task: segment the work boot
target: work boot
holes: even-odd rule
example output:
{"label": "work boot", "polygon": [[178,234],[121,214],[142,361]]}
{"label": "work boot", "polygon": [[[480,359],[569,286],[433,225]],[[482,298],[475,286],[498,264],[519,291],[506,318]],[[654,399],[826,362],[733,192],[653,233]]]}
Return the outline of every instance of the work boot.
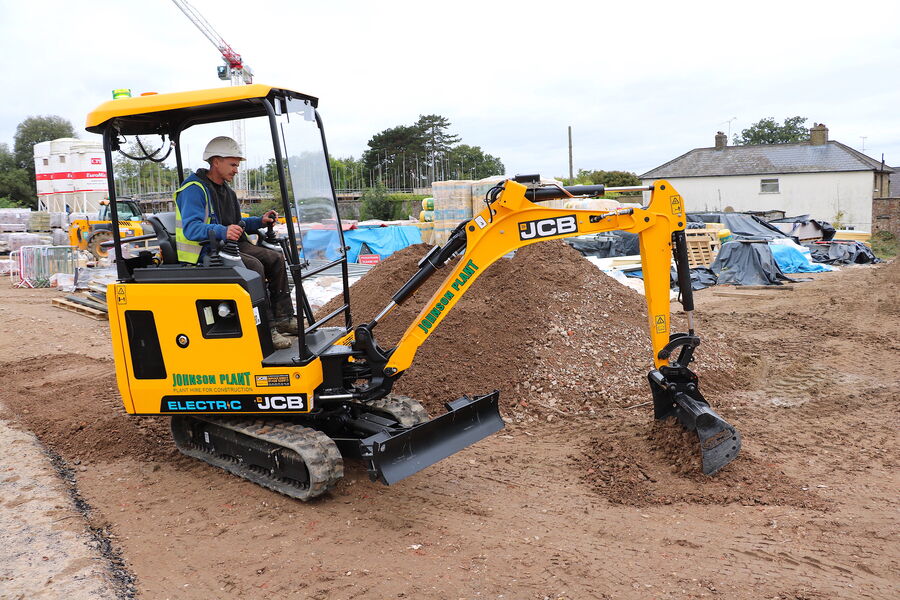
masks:
{"label": "work boot", "polygon": [[276,328],[271,329],[271,335],[273,343],[274,348],[277,350],[287,349],[292,346],[292,341],[288,338],[280,334]]}
{"label": "work boot", "polygon": [[298,336],[298,326],[296,317],[289,317],[277,318],[275,321],[275,327],[280,334],[284,334],[294,336]]}

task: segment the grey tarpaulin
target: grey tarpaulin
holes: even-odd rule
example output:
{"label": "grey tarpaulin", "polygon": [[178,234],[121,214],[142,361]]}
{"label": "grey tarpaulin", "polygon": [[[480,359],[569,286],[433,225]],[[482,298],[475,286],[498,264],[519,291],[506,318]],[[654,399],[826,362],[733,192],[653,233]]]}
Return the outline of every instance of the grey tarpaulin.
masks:
{"label": "grey tarpaulin", "polygon": [[810,249],[812,260],[819,263],[834,264],[866,264],[880,261],[865,244],[855,241],[829,242],[816,242],[804,245]]}
{"label": "grey tarpaulin", "polygon": [[793,237],[801,239],[819,236],[825,241],[832,240],[836,232],[835,228],[828,222],[813,219],[808,215],[801,215],[803,216],[790,217],[774,220],[770,220],[769,224],[784,232],[786,236]]}
{"label": "grey tarpaulin", "polygon": [[698,290],[717,285],[717,278],[716,273],[709,268],[703,267],[690,268],[690,272],[691,286],[693,290]]}
{"label": "grey tarpaulin", "polygon": [[599,234],[565,239],[564,241],[577,250],[584,256],[593,256],[599,258],[640,255],[638,235],[621,231],[612,231]]}
{"label": "grey tarpaulin", "polygon": [[724,243],[710,269],[717,274],[717,285],[781,285],[781,281],[788,280],[777,264],[767,243],[761,242],[734,241]]}
{"label": "grey tarpaulin", "polygon": [[740,213],[691,213],[686,216],[689,222],[721,223],[724,227],[729,229],[736,238],[763,239],[773,239],[787,237],[781,231],[756,216]]}

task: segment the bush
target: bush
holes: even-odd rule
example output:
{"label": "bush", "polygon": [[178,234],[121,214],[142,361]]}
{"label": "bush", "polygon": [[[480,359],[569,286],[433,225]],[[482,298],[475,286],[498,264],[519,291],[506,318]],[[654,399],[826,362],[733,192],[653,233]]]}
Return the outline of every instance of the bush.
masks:
{"label": "bush", "polygon": [[900,245],[896,235],[888,231],[883,230],[874,233],[870,239],[870,244],[873,252],[878,258],[885,259],[890,259],[896,257],[900,252]]}
{"label": "bush", "polygon": [[361,197],[360,216],[360,220],[366,220],[375,219],[389,221],[394,219],[394,203],[390,200],[383,184],[379,180],[375,187],[367,188],[363,193]]}
{"label": "bush", "polygon": [[393,220],[406,219],[411,216],[417,218],[422,209],[421,202],[428,195],[423,195],[406,193],[388,194],[388,200],[393,203]]}
{"label": "bush", "polygon": [[269,200],[265,200],[259,203],[249,205],[242,207],[242,210],[253,216],[261,216],[270,210],[275,210],[280,216],[284,212],[282,204],[280,200],[274,198]]}
{"label": "bush", "polygon": [[23,208],[19,204],[9,198],[3,197],[0,200],[0,208]]}

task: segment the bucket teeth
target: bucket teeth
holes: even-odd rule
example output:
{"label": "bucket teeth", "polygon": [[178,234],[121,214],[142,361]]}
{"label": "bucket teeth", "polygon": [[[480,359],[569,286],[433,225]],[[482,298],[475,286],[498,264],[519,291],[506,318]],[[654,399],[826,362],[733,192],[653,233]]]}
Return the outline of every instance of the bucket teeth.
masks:
{"label": "bucket teeth", "polygon": [[707,475],[713,475],[737,456],[741,448],[741,437],[739,432],[710,409],[708,424],[702,425],[698,423],[696,431],[700,440],[702,459],[702,465],[703,473]]}

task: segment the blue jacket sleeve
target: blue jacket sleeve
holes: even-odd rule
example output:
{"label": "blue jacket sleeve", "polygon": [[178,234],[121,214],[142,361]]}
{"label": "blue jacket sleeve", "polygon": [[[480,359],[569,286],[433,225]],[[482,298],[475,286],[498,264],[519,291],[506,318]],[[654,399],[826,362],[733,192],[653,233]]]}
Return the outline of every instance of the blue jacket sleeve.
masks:
{"label": "blue jacket sleeve", "polygon": [[248,233],[257,233],[260,227],[262,227],[262,221],[261,217],[252,217],[252,216],[243,219],[246,225],[245,230]]}
{"label": "blue jacket sleeve", "polygon": [[208,240],[210,229],[215,232],[216,239],[225,240],[227,228],[220,224],[204,224],[205,208],[205,197],[202,190],[197,185],[191,185],[177,195],[176,201],[182,218],[182,229],[185,236],[189,240],[200,242]]}

